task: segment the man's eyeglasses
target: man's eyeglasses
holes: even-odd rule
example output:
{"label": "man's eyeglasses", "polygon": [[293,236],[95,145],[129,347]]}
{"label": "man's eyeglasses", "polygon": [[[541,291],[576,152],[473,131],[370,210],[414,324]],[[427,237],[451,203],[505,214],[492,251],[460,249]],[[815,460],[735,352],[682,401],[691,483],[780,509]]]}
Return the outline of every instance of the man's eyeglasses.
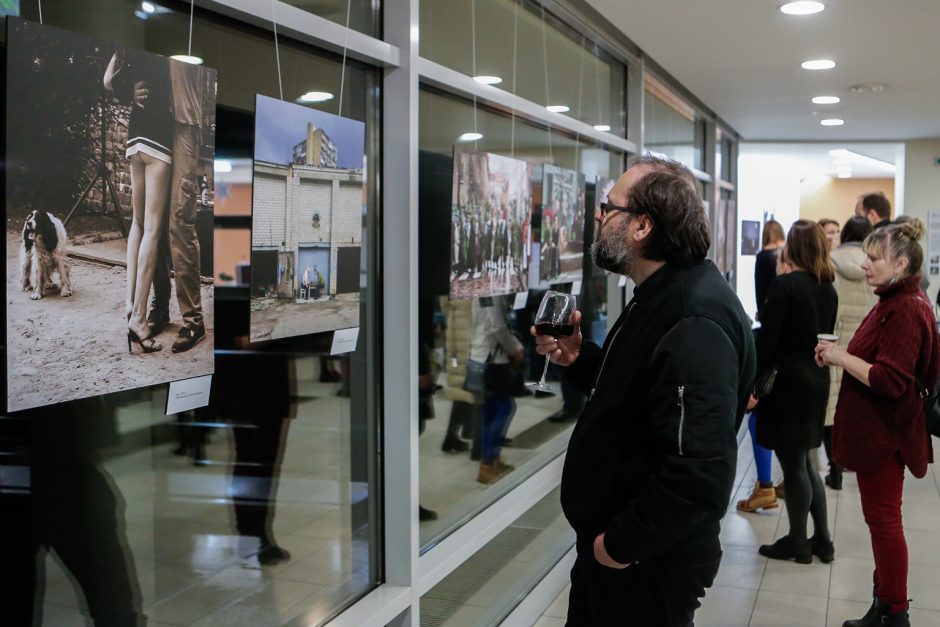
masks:
{"label": "man's eyeglasses", "polygon": [[613,211],[618,211],[623,212],[632,213],[632,211],[626,207],[620,206],[605,202],[601,202],[600,205],[600,213],[602,218],[606,217],[607,214]]}

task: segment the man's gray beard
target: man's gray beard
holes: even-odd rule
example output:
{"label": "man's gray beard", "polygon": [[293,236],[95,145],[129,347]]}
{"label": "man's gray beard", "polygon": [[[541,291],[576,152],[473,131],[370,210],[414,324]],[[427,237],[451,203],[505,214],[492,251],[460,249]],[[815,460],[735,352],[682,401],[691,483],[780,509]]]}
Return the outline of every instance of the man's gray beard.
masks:
{"label": "man's gray beard", "polygon": [[626,243],[627,231],[627,219],[620,222],[621,227],[603,234],[601,239],[594,242],[591,247],[591,255],[594,262],[600,268],[628,276],[632,270],[634,258],[633,252]]}

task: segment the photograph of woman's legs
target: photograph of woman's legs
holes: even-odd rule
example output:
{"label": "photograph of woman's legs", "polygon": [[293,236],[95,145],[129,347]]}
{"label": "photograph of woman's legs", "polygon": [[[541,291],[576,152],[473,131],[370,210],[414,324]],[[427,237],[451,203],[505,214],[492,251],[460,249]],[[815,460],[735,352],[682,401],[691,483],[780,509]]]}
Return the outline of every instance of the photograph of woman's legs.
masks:
{"label": "photograph of woman's legs", "polygon": [[153,281],[164,216],[167,206],[171,165],[165,161],[139,151],[131,157],[131,171],[133,210],[133,219],[129,230],[127,250],[127,307],[128,351],[132,351],[135,341],[145,354],[160,351],[163,347],[152,338],[147,322],[147,308],[151,285]]}

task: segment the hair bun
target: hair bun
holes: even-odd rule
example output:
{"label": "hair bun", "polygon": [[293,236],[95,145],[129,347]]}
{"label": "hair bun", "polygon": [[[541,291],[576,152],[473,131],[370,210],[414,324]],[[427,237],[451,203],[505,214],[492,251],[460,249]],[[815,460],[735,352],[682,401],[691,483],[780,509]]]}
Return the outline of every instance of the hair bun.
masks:
{"label": "hair bun", "polygon": [[923,236],[925,232],[925,227],[922,221],[914,216],[897,224],[896,227],[900,233],[914,241],[919,241]]}

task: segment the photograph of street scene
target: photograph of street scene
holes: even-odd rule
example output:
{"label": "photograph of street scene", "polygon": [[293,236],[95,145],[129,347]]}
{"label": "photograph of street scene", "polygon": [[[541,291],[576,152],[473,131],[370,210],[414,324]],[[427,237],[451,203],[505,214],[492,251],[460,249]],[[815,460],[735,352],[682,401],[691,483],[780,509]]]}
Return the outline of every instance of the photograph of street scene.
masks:
{"label": "photograph of street scene", "polygon": [[261,341],[359,326],[360,284],[363,222],[366,208],[364,181],[365,123],[259,95],[256,100],[256,119],[252,201],[250,341]]}
{"label": "photograph of street scene", "polygon": [[489,153],[460,150],[454,152],[454,169],[452,202],[450,298],[454,300],[519,292],[526,290],[527,254],[531,215],[531,167],[527,162]]}
{"label": "photograph of street scene", "polygon": [[584,246],[585,190],[585,177],[579,173],[545,164],[543,172],[542,199],[540,230],[539,280],[542,284],[558,283],[580,279],[582,275]]}

